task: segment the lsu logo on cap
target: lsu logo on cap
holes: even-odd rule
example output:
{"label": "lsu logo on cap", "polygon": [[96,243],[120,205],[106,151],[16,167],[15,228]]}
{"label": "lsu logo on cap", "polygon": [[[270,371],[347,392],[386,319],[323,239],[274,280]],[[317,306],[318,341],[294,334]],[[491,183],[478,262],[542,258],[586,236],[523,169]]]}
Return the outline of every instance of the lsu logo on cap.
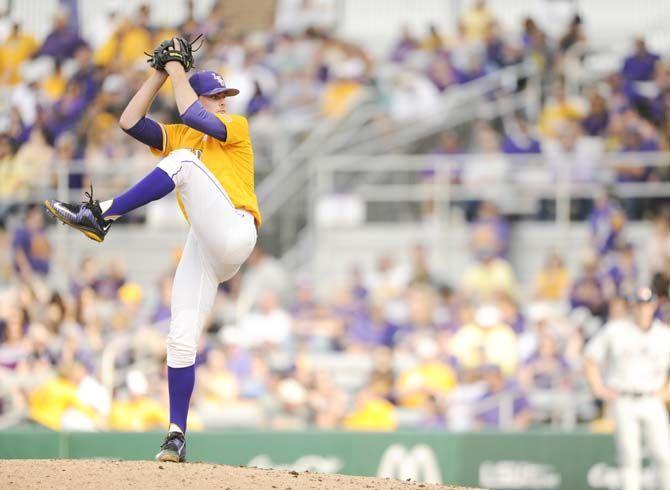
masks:
{"label": "lsu logo on cap", "polygon": [[225,87],[225,82],[221,76],[217,73],[212,72],[214,78],[216,82],[218,82],[220,85]]}

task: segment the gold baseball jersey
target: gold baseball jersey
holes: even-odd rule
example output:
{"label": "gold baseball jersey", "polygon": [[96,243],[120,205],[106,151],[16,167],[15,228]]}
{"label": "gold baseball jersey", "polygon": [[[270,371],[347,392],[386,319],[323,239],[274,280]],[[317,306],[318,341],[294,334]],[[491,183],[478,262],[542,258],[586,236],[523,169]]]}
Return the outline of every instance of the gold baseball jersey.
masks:
{"label": "gold baseball jersey", "polygon": [[[158,156],[165,156],[176,149],[188,149],[194,152],[216,178],[229,196],[233,204],[237,208],[246,210],[252,214],[258,227],[261,225],[261,218],[254,186],[254,157],[249,134],[248,121],[239,114],[214,114],[226,125],[227,137],[225,142],[183,124],[160,124],[163,134],[163,148],[160,150],[150,147],[152,153]],[[178,197],[179,205],[188,219],[179,195]]]}

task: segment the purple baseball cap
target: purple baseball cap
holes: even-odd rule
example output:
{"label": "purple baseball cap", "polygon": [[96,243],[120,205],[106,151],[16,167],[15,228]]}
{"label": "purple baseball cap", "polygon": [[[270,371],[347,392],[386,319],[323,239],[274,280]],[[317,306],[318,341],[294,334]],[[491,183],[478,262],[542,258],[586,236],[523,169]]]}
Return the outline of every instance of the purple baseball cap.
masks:
{"label": "purple baseball cap", "polygon": [[211,71],[201,71],[192,75],[189,79],[189,83],[198,96],[204,95],[205,96],[213,95],[224,92],[226,96],[234,96],[239,94],[239,89],[231,88],[226,87],[224,79],[218,73]]}

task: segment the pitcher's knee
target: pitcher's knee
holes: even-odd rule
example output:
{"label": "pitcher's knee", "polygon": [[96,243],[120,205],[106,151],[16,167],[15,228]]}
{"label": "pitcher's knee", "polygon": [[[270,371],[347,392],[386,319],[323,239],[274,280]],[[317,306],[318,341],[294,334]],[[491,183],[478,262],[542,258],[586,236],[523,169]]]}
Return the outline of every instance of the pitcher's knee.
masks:
{"label": "pitcher's knee", "polygon": [[197,156],[191,151],[186,149],[180,149],[172,152],[160,161],[157,166],[167,173],[177,186],[179,186],[183,183],[188,171],[188,166],[197,160]]}
{"label": "pitcher's knee", "polygon": [[170,339],[168,336],[167,347],[167,366],[175,368],[180,368],[190,366],[195,363],[197,348],[197,343],[174,339]]}

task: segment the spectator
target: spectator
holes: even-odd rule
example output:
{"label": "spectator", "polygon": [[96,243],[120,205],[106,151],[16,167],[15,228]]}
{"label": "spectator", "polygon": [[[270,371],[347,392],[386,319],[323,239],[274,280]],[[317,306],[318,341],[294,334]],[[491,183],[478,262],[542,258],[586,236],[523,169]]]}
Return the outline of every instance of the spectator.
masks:
{"label": "spectator", "polygon": [[495,18],[490,10],[489,10],[485,0],[475,0],[470,8],[462,15],[462,20],[467,38],[473,41],[483,41],[488,27],[491,23],[495,22]]}
{"label": "spectator", "polygon": [[68,430],[89,431],[94,430],[102,425],[103,421],[99,419],[94,408],[81,400],[78,394],[78,388],[86,373],[82,365],[75,362],[61,364],[58,375],[32,391],[29,396],[29,412],[32,420],[53,430]]}
{"label": "spectator", "polygon": [[114,430],[131,431],[144,431],[166,427],[169,423],[169,419],[163,407],[147,395],[149,387],[148,381],[142,372],[135,370],[130,370],[126,376],[127,399],[116,399],[112,405],[109,421],[109,427]]}
{"label": "spectator", "polygon": [[443,50],[445,44],[443,39],[439,32],[438,27],[434,24],[430,24],[429,28],[429,32],[426,37],[422,40],[421,44],[421,48],[426,51],[431,52],[438,52]]}
{"label": "spectator", "polygon": [[444,430],[446,427],[446,415],[445,417],[446,410],[440,402],[435,396],[430,396],[427,401],[423,406],[421,412],[421,419],[418,423],[418,428],[429,430]]}
{"label": "spectator", "polygon": [[[573,182],[591,182],[599,180],[601,170],[597,167],[603,151],[600,141],[583,137],[580,125],[575,122],[569,122],[560,127],[557,132],[557,140],[547,140],[544,146],[544,150],[555,181],[559,182],[566,178]],[[583,216],[585,212],[585,202],[577,200],[579,216]]]}
{"label": "spectator", "polygon": [[[84,187],[87,180],[84,171],[81,167],[81,162],[76,160],[77,154],[77,141],[75,135],[69,132],[65,132],[58,137],[55,144],[55,152],[53,155],[52,169],[54,170],[53,177],[54,180],[61,178],[63,171],[67,176],[67,184],[69,189],[74,190],[80,190]],[[57,181],[52,184],[58,185]]]}
{"label": "spectator", "polygon": [[667,209],[663,209],[657,213],[653,220],[653,225],[652,234],[647,242],[645,255],[649,264],[650,274],[662,273],[670,262],[670,217]]}
{"label": "spectator", "polygon": [[32,205],[27,209],[25,220],[25,225],[15,230],[12,242],[12,247],[14,254],[14,266],[16,271],[20,273],[21,277],[28,278],[34,273],[45,277],[49,273],[52,252],[50,243],[45,231],[44,213],[42,209],[36,205]]}
{"label": "spectator", "polygon": [[20,189],[20,178],[14,163],[14,148],[11,142],[9,135],[0,133],[0,197],[4,200],[13,195]]}
{"label": "spectator", "polygon": [[246,311],[255,305],[264,291],[271,291],[278,295],[281,301],[285,301],[288,297],[289,291],[289,285],[286,272],[280,262],[276,259],[265,253],[261,247],[257,246],[250,256],[246,263],[246,270],[240,286],[239,301],[241,311]]}
{"label": "spectator", "polygon": [[271,105],[271,100],[268,96],[264,94],[258,81],[255,81],[254,84],[255,88],[254,93],[247,106],[246,113],[248,117],[254,116],[269,109]]}
{"label": "spectator", "polygon": [[410,408],[422,408],[428,403],[431,397],[444,398],[455,386],[457,381],[455,372],[451,367],[439,358],[440,351],[437,342],[428,337],[421,337],[416,341],[415,348],[419,363],[415,366],[400,373],[396,385],[396,391],[400,405]]}
{"label": "spectator", "polygon": [[477,261],[471,265],[466,270],[463,277],[462,287],[465,294],[484,300],[490,298],[497,293],[505,293],[516,298],[517,288],[516,281],[514,273],[509,263],[503,258],[497,256],[497,249],[491,245],[487,247],[481,246]]}
{"label": "spectator", "polygon": [[632,100],[639,94],[635,82],[648,81],[653,78],[656,64],[660,58],[657,54],[652,53],[647,50],[646,41],[642,38],[638,38],[634,40],[634,52],[625,59],[621,71],[625,81],[625,91]]}
{"label": "spectator", "polygon": [[612,254],[612,262],[605,272],[605,276],[603,282],[604,293],[607,298],[620,297],[629,297],[633,295],[638,286],[638,272],[635,260],[634,249],[632,243],[624,243],[618,247],[615,254]]}
{"label": "spectator", "polygon": [[333,379],[326,371],[320,370],[314,373],[313,381],[308,399],[311,414],[310,418],[314,426],[320,429],[328,429],[332,430],[338,428],[342,421],[347,405],[347,396],[342,390],[338,388]]}
{"label": "spectator", "polygon": [[497,183],[503,181],[507,178],[510,167],[508,159],[501,155],[501,146],[500,135],[489,123],[481,122],[476,123],[473,138],[474,148],[471,150],[478,154],[476,157],[468,159],[464,166],[462,174],[462,182],[471,188],[481,188],[487,184]]}
{"label": "spectator", "polygon": [[392,49],[390,57],[391,61],[397,63],[401,63],[405,62],[408,56],[418,49],[419,44],[412,35],[408,25],[404,24],[401,29],[401,34],[400,38]]}
{"label": "spectator", "polygon": [[4,305],[3,319],[0,330],[2,333],[0,345],[0,369],[17,370],[25,360],[30,350],[30,344],[28,339],[24,335],[24,331],[27,321],[27,312],[19,306],[15,305]]}
{"label": "spectator", "polygon": [[[477,415],[477,422],[481,427],[493,429],[522,430],[527,429],[533,416],[527,399],[512,382],[506,381],[500,369],[494,366],[488,366],[483,369],[483,378],[486,384],[486,391],[480,401],[487,402],[495,400],[499,403]],[[500,404],[508,405],[511,410],[504,412]],[[508,413],[512,417],[508,420],[502,418],[503,413]]]}
{"label": "spectator", "polygon": [[172,291],[173,277],[168,275],[162,278],[159,282],[159,300],[153,313],[150,318],[151,323],[156,326],[160,325],[163,332],[167,334],[170,326],[168,324],[171,317],[171,311],[170,307]]}
{"label": "spectator", "polygon": [[582,121],[581,123],[584,133],[589,136],[604,136],[609,123],[609,114],[605,98],[596,91],[592,91],[589,95],[589,111]]}
{"label": "spectator", "polygon": [[519,377],[521,386],[528,393],[541,390],[564,390],[570,387],[570,367],[568,363],[560,352],[557,340],[551,333],[546,331],[541,334],[539,342],[539,347],[536,353],[520,368]]}
{"label": "spectator", "polygon": [[53,106],[47,121],[47,128],[54,138],[58,138],[62,134],[74,129],[87,107],[88,100],[81,84],[72,78],[67,84],[63,95]]}
{"label": "spectator", "polygon": [[510,233],[509,225],[500,213],[498,208],[494,202],[486,200],[480,203],[477,212],[477,216],[471,226],[471,237],[472,249],[475,254],[486,254],[487,251],[493,248],[497,257],[505,258],[508,254]]}
{"label": "spectator", "polygon": [[[648,151],[658,151],[658,142],[655,137],[645,138],[639,129],[634,127],[626,127],[624,131],[621,151],[637,153]],[[643,182],[651,179],[653,174],[653,168],[649,165],[644,165],[644,161],[639,161],[637,165],[621,165],[616,168],[617,180],[620,182]],[[625,200],[623,205],[631,216],[635,217],[637,208],[636,203],[630,200]]]}
{"label": "spectator", "polygon": [[210,419],[215,423],[224,407],[232,407],[240,403],[240,382],[236,377],[227,367],[225,354],[222,349],[214,348],[207,353],[207,362],[198,369],[198,379],[197,400],[198,412],[205,422]]}
{"label": "spectator", "polygon": [[26,197],[31,187],[38,187],[45,186],[48,182],[48,170],[47,166],[53,157],[53,149],[48,143],[46,131],[40,126],[35,125],[31,130],[27,142],[20,147],[14,158],[14,164],[17,181],[14,196]]}
{"label": "spectator", "polygon": [[363,389],[357,394],[355,405],[352,411],[347,414],[343,422],[343,427],[348,430],[377,431],[389,431],[397,429],[397,421],[393,411],[394,407],[391,403],[374,395],[370,391]]}
{"label": "spectator", "polygon": [[139,22],[134,23],[129,19],[122,19],[113,33],[105,43],[99,48],[94,57],[95,63],[107,67],[118,68],[131,66],[143,57],[143,51],[152,49],[152,39],[147,23],[147,15],[146,10],[144,15],[140,16]]}
{"label": "spectator", "polygon": [[309,415],[308,398],[308,391],[302,383],[293,377],[288,377],[283,379],[276,384],[275,397],[278,404],[277,410],[272,418],[271,425],[274,430],[300,429],[305,429]]}
{"label": "spectator", "polygon": [[411,274],[410,284],[415,285],[421,284],[428,285],[433,285],[436,281],[430,264],[429,263],[429,252],[423,244],[417,243],[412,247],[411,252],[412,271]]}
{"label": "spectator", "polygon": [[626,221],[626,217],[621,207],[615,199],[611,190],[605,189],[600,192],[596,198],[593,209],[589,215],[588,219],[592,245],[600,256],[605,256],[615,249],[620,242]]}
{"label": "spectator", "polygon": [[69,10],[65,7],[61,7],[56,13],[54,17],[54,22],[52,30],[47,36],[43,43],[35,55],[36,57],[41,56],[48,56],[52,57],[56,60],[62,61],[73,56],[77,47],[86,42],[76,33],[70,24],[70,17]]}
{"label": "spectator", "polygon": [[502,152],[509,154],[531,154],[540,152],[540,143],[532,131],[526,119],[520,116],[517,116],[505,123],[505,134],[502,145]]}
{"label": "spectator", "polygon": [[500,27],[497,22],[493,21],[487,25],[485,33],[486,59],[486,65],[491,71],[512,64],[515,60],[510,59],[509,54],[509,48],[506,46],[501,33]]}
{"label": "spectator", "polygon": [[375,268],[369,276],[367,280],[367,285],[369,290],[374,292],[377,297],[386,299],[395,297],[407,288],[411,280],[411,271],[407,268],[397,264],[391,254],[385,253],[378,256]]}
{"label": "spectator", "polygon": [[557,252],[553,252],[548,255],[543,267],[537,274],[535,278],[535,286],[534,295],[537,300],[555,302],[562,300],[565,296],[570,283],[569,273],[564,264],[563,258]]}
{"label": "spectator", "polygon": [[456,83],[455,74],[448,61],[443,57],[436,57],[430,64],[428,68],[427,76],[433,83],[439,92],[442,93],[451,86]]}
{"label": "spectator", "polygon": [[258,301],[258,305],[249,313],[240,318],[239,329],[240,342],[244,345],[253,346],[268,344],[286,349],[288,347],[292,337],[292,321],[289,315],[280,305],[278,295],[274,292],[270,290],[263,292]]}
{"label": "spectator", "polygon": [[540,130],[545,137],[554,137],[558,136],[561,126],[567,123],[579,121],[582,119],[582,113],[578,106],[569,100],[566,94],[565,88],[562,83],[555,83],[552,89],[552,96],[549,102],[545,104],[540,116],[539,125]]}
{"label": "spectator", "polygon": [[602,282],[598,275],[599,267],[599,259],[597,255],[591,253],[587,253],[584,258],[582,264],[582,271],[575,279],[571,287],[570,298],[570,302],[572,309],[584,307],[593,315],[603,318],[606,312],[607,304]]}
{"label": "spectator", "polygon": [[22,31],[21,24],[15,21],[12,25],[11,31],[9,35],[0,46],[0,61],[2,68],[2,74],[0,77],[0,85],[16,85],[20,80],[20,68],[22,63],[30,58],[37,49],[37,42],[32,36]]}
{"label": "spectator", "polygon": [[462,368],[469,370],[475,370],[487,364],[497,365],[506,375],[512,374],[516,368],[518,362],[517,353],[517,337],[513,329],[508,325],[502,323],[501,313],[498,308],[492,305],[486,305],[478,308],[473,315],[469,308],[462,312],[464,322],[451,339],[450,346],[451,353]]}
{"label": "spectator", "polygon": [[586,36],[581,25],[583,24],[581,16],[577,14],[573,17],[568,26],[567,31],[563,34],[559,40],[559,48],[562,52],[566,52],[576,47],[581,43],[586,42]]}
{"label": "spectator", "polygon": [[398,327],[386,319],[381,305],[374,305],[354,316],[347,329],[347,345],[352,348],[366,353],[371,347],[378,346],[393,346],[394,336],[398,329]]}

